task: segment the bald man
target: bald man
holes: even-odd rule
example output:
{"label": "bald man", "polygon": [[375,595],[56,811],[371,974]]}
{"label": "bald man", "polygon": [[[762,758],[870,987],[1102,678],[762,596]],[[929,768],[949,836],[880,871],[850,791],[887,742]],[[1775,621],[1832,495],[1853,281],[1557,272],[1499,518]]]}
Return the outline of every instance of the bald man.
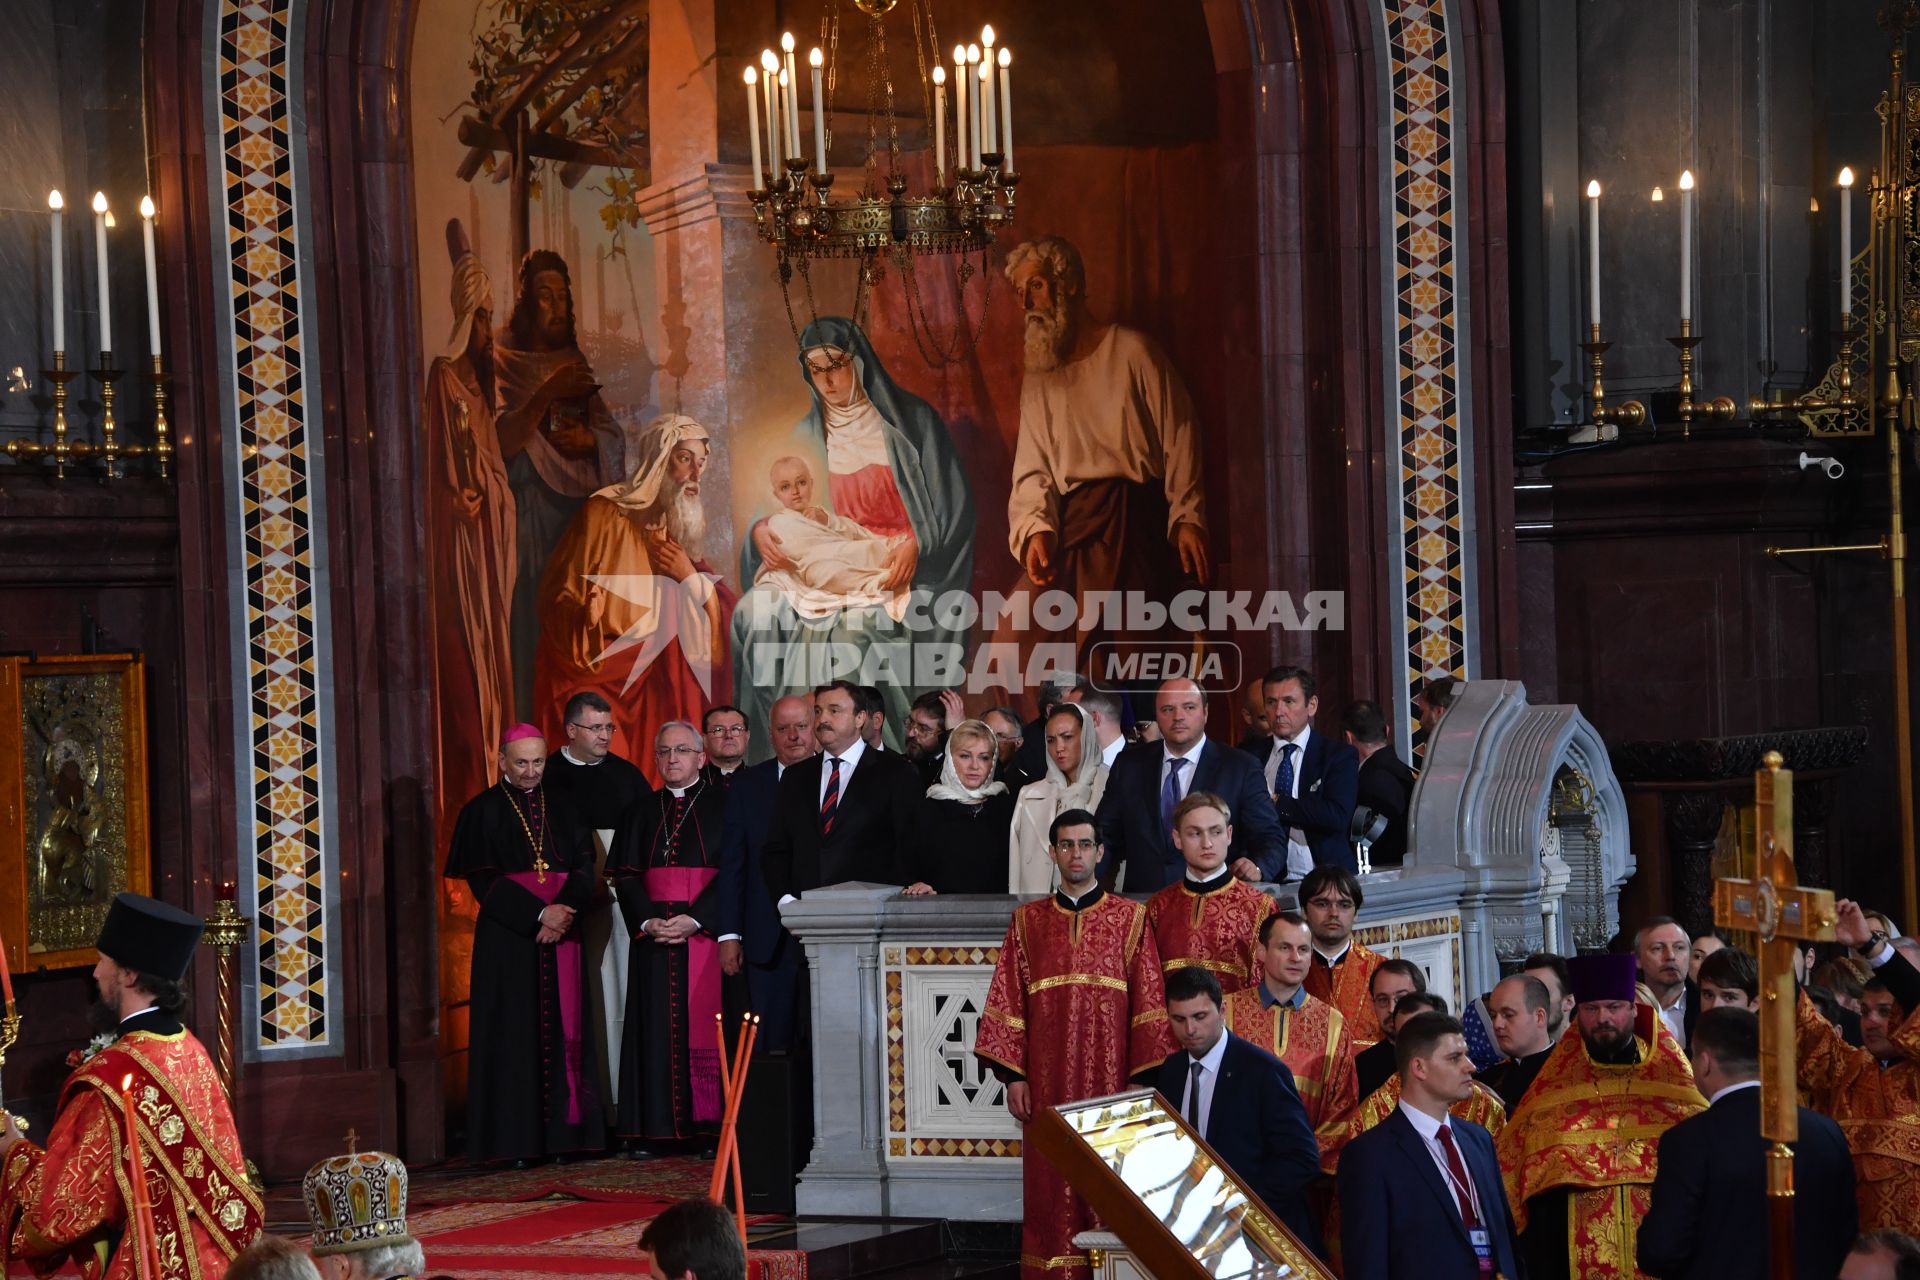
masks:
{"label": "bald man", "polygon": [[1235,817],[1228,866],[1241,880],[1263,882],[1285,878],[1285,843],[1259,763],[1253,756],[1207,737],[1207,697],[1193,681],[1182,679],[1162,683],[1153,702],[1160,741],[1135,744],[1122,751],[1112,767],[1097,815],[1106,852],[1099,874],[1102,884],[1120,884],[1126,893],[1152,892],[1183,878],[1184,862],[1172,839],[1172,813],[1191,790],[1206,791],[1224,799]]}
{"label": "bald man", "polygon": [[719,902],[715,923],[723,972],[731,976],[747,969],[751,1006],[763,1019],[755,1046],[769,1050],[788,1048],[792,1043],[796,987],[800,971],[794,944],[781,927],[778,912],[763,878],[759,859],[782,773],[815,753],[812,700],[791,694],[776,701],[770,711],[770,729],[775,758],[736,771],[729,794],[721,845],[721,869],[717,882]]}

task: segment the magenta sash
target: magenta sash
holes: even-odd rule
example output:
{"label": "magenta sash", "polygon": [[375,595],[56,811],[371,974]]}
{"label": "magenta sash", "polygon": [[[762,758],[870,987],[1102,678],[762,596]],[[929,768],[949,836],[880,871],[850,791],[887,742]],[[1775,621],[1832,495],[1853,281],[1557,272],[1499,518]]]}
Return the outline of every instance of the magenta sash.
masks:
{"label": "magenta sash", "polygon": [[[721,976],[717,943],[709,933],[698,933],[681,945],[686,951],[688,1063],[695,1123],[719,1122],[722,1118],[719,1049],[707,1028],[715,1025],[721,1011]],[[691,905],[718,875],[717,867],[656,867],[646,870],[643,883],[660,916],[690,913]]]}
{"label": "magenta sash", "polygon": [[[581,1100],[585,1093],[583,1048],[584,1016],[583,961],[578,928],[569,931],[556,946],[556,966],[563,1041],[563,1057],[568,1097],[566,1120],[571,1126],[582,1122]],[[510,873],[505,877],[546,904],[551,906],[569,877],[565,871],[548,870],[544,873],[533,871]]]}

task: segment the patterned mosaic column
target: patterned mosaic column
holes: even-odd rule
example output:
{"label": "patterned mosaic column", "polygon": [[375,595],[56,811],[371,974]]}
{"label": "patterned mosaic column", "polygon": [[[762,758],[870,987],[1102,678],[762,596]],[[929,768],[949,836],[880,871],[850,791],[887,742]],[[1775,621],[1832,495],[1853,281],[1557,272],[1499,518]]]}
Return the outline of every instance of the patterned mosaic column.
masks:
{"label": "patterned mosaic column", "polygon": [[313,345],[303,326],[303,253],[309,230],[303,206],[306,172],[300,76],[305,0],[219,0],[208,7],[206,102],[215,295],[227,305],[220,324],[231,336],[231,361],[220,393],[232,637],[238,813],[237,879],[242,912],[254,922],[236,1040],[248,1057],[256,1059],[338,1054],[342,1042],[327,996],[340,988],[336,935],[338,888],[331,780],[333,715],[323,472]]}
{"label": "patterned mosaic column", "polygon": [[1381,100],[1390,134],[1382,154],[1383,296],[1391,301],[1384,310],[1389,502],[1388,546],[1400,552],[1387,617],[1398,629],[1399,670],[1392,690],[1402,758],[1410,758],[1416,729],[1412,699],[1426,678],[1443,675],[1472,678],[1476,660],[1475,528],[1470,430],[1464,420],[1469,400],[1467,165],[1463,91],[1456,106],[1454,86],[1465,70],[1451,46],[1445,0],[1380,0]]}

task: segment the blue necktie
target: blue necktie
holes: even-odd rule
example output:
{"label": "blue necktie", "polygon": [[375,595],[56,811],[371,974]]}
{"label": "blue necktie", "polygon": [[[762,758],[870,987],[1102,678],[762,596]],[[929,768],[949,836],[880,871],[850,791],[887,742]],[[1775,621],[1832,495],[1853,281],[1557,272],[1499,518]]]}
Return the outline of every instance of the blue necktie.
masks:
{"label": "blue necktie", "polygon": [[1292,761],[1292,754],[1297,748],[1293,742],[1283,742],[1280,747],[1281,757],[1275,776],[1275,797],[1292,797],[1294,782],[1294,771]]}
{"label": "blue necktie", "polygon": [[1160,802],[1162,831],[1170,843],[1174,810],[1182,799],[1179,781],[1181,770],[1188,762],[1185,758],[1176,757],[1168,759],[1168,772],[1163,788]]}

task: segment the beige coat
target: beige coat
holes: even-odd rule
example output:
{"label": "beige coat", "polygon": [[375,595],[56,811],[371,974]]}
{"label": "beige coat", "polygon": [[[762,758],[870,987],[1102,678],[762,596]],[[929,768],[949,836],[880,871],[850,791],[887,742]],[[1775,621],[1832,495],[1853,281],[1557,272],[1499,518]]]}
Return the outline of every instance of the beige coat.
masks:
{"label": "beige coat", "polygon": [[[1028,784],[1021,789],[1016,799],[1009,845],[1010,877],[1009,892],[1016,895],[1050,894],[1057,885],[1058,873],[1050,852],[1049,826],[1062,810],[1061,784],[1051,777]],[[1093,776],[1089,809],[1097,809],[1107,779],[1108,767],[1096,757],[1092,760]]]}

